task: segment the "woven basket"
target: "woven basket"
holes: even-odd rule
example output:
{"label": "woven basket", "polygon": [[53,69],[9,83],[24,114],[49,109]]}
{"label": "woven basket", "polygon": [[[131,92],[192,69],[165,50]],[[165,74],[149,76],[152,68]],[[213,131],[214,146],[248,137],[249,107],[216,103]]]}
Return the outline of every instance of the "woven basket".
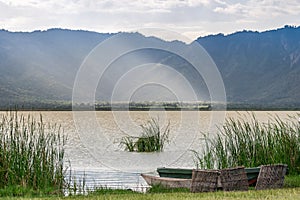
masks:
{"label": "woven basket", "polygon": [[284,181],[284,177],[286,173],[287,167],[287,165],[283,164],[277,164],[275,165],[263,165],[261,166],[257,182],[255,189],[259,190],[268,189],[279,188],[283,187]]}
{"label": "woven basket", "polygon": [[221,170],[220,178],[222,187],[224,191],[232,191],[236,190],[247,191],[249,186],[248,183],[247,175],[244,167],[242,165],[241,167],[231,168]]}
{"label": "woven basket", "polygon": [[191,192],[209,192],[216,191],[217,189],[217,183],[220,172],[217,170],[197,170],[193,169],[192,175]]}

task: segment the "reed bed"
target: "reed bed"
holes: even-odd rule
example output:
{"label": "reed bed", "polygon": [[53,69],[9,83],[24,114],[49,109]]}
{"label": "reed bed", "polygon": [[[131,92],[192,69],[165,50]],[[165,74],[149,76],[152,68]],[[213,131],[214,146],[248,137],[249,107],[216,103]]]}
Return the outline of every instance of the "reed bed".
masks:
{"label": "reed bed", "polygon": [[169,124],[163,129],[160,127],[158,118],[151,118],[146,124],[142,125],[141,124],[142,132],[140,137],[127,136],[122,138],[120,144],[120,146],[125,146],[125,150],[132,152],[134,151],[137,152],[159,152],[163,151],[165,143],[168,142],[169,133],[170,131]]}
{"label": "reed bed", "polygon": [[229,118],[219,130],[215,137],[209,137],[205,135],[204,144],[201,153],[194,151],[195,159],[197,166],[204,169],[211,169],[215,168],[219,169],[243,165],[246,167],[256,167],[261,165],[281,163],[288,164],[290,174],[300,174],[300,125],[294,117],[284,121],[277,117],[273,117],[266,123],[259,123],[254,114],[248,114],[237,119]]}
{"label": "reed bed", "polygon": [[15,190],[10,188],[22,188],[22,191],[41,191],[42,193],[61,194],[63,193],[64,183],[64,171],[63,167],[64,155],[64,146],[66,142],[66,138],[62,133],[60,126],[45,124],[41,115],[37,121],[31,115],[25,116],[16,112],[7,112],[7,113],[0,115],[0,189]]}

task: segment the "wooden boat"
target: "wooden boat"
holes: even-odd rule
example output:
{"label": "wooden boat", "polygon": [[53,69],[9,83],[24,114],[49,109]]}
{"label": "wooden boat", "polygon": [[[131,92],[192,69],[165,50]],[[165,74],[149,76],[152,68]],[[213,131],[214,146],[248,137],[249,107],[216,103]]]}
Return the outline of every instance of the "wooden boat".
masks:
{"label": "wooden boat", "polygon": [[[158,172],[160,177],[176,178],[183,179],[191,179],[192,177],[192,169],[178,168],[168,168],[162,167],[164,168],[157,168],[157,172]],[[247,176],[249,185],[255,185],[255,184],[257,180],[260,169],[260,167],[256,167],[252,168],[245,168],[245,169]]]}
{"label": "wooden boat", "polygon": [[192,169],[180,168],[168,168],[162,167],[164,168],[157,168],[157,171],[160,177],[164,177],[177,178],[188,179],[192,179]]}
{"label": "wooden boat", "polygon": [[191,179],[175,178],[166,177],[162,177],[151,175],[145,174],[141,174],[141,175],[147,183],[149,185],[160,185],[167,188],[190,188],[191,184]]}
{"label": "wooden boat", "polygon": [[255,186],[255,185],[257,181],[260,170],[260,167],[255,167],[253,168],[245,168],[246,174],[247,174],[248,182],[249,186]]}

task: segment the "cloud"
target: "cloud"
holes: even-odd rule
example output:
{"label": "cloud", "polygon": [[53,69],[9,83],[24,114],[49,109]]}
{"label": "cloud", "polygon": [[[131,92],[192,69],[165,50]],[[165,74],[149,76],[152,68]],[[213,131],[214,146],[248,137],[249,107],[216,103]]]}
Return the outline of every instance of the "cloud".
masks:
{"label": "cloud", "polygon": [[241,15],[245,15],[247,13],[246,9],[247,7],[239,3],[231,5],[224,4],[223,3],[224,7],[216,7],[214,10],[214,12],[228,14]]}
{"label": "cloud", "polygon": [[29,31],[39,29],[46,29],[55,27],[77,29],[83,29],[101,32],[112,32],[125,31],[154,26],[161,28],[170,29],[184,34],[191,35],[217,33],[221,32],[228,33],[246,29],[260,30],[280,27],[286,24],[299,25],[300,11],[300,0],[291,0],[287,1],[283,0],[121,0],[32,0],[0,0],[0,20],[2,28],[14,31]]}
{"label": "cloud", "polygon": [[299,15],[300,13],[299,8],[300,10],[300,1],[298,0],[282,1],[284,0],[250,0],[242,2],[232,3],[228,3],[220,0],[216,0],[216,1],[221,6],[217,6],[214,10],[214,12],[223,14],[236,15],[241,17],[254,18],[268,18],[276,16],[289,15]]}

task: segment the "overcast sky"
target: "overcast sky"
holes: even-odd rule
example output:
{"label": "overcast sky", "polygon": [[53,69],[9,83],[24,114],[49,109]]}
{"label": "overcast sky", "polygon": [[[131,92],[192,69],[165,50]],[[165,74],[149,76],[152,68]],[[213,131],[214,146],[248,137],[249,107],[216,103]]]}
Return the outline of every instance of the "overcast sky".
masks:
{"label": "overcast sky", "polygon": [[166,29],[180,33],[192,39],[210,34],[223,33],[227,34],[238,31],[245,30],[253,30],[262,31],[282,27],[286,24],[300,26],[300,0],[0,0],[0,29],[6,29],[12,31],[22,31],[45,30],[51,28],[55,28],[80,29],[101,32],[108,32],[131,31],[143,28],[161,28]]}

